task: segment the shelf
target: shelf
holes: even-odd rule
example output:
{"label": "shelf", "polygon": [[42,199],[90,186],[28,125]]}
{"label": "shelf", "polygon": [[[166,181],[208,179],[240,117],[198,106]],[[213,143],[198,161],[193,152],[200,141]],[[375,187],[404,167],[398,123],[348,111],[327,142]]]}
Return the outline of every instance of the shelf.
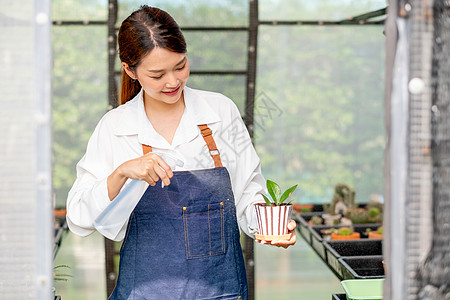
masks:
{"label": "shelf", "polygon": [[311,226],[307,222],[315,215],[319,216],[324,213],[318,211],[306,213],[294,213],[293,218],[297,224],[297,229],[301,236],[311,247],[314,251],[336,276],[339,280],[352,279],[375,278],[384,278],[384,270],[382,264],[383,257],[382,254],[382,248],[383,240],[368,239],[364,234],[367,228],[375,231],[382,224],[356,224],[352,226],[356,232],[361,233],[362,238],[357,240],[337,240],[331,241],[325,239],[321,232],[322,229],[326,229],[343,227],[343,225],[330,226],[324,225]]}

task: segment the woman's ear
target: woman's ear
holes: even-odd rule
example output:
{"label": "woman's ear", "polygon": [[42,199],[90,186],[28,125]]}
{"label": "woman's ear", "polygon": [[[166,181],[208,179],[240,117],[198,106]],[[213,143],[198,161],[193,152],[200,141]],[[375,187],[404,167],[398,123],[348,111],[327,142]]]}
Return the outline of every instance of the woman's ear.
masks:
{"label": "woman's ear", "polygon": [[138,79],[137,78],[136,76],[127,63],[123,62],[122,61],[122,65],[124,70],[128,76],[134,80]]}

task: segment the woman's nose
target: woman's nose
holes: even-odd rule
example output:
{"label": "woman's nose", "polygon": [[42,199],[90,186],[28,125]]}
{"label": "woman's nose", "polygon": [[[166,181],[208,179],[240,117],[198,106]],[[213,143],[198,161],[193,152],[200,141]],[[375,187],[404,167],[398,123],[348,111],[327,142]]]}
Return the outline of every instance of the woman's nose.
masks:
{"label": "woman's nose", "polygon": [[166,87],[170,88],[174,88],[178,86],[179,82],[179,80],[174,72],[171,72],[167,78]]}

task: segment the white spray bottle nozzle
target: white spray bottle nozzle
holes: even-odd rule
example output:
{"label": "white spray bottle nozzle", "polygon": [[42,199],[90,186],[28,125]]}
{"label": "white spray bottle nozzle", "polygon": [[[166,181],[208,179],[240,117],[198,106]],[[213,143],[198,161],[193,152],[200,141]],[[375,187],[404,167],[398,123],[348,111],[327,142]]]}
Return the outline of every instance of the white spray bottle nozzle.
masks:
{"label": "white spray bottle nozzle", "polygon": [[[175,170],[177,166],[178,167],[182,167],[184,166],[184,162],[181,160],[170,155],[166,153],[155,153],[157,154],[170,166],[171,170]],[[161,187],[164,188],[164,183],[165,182],[161,181]]]}

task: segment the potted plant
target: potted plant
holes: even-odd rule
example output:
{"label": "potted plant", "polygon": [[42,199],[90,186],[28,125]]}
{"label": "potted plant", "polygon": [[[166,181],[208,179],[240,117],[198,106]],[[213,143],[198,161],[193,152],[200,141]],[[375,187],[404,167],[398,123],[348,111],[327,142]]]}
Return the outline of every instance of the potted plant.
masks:
{"label": "potted plant", "polygon": [[331,239],[332,232],[333,233],[337,231],[335,228],[324,228],[326,229],[321,229],[320,232],[321,235],[323,240],[326,241],[330,241]]}
{"label": "potted plant", "polygon": [[350,219],[353,225],[354,224],[364,224],[368,223],[369,218],[369,214],[367,210],[363,208],[351,208],[353,209],[349,209],[346,213],[346,218]]}
{"label": "potted plant", "polygon": [[375,207],[371,207],[367,209],[368,211],[369,216],[368,221],[370,223],[382,223],[383,219],[383,215],[379,208]]}
{"label": "potted plant", "polygon": [[375,231],[368,231],[368,238],[371,239],[383,239],[383,227],[381,226]]}
{"label": "potted plant", "polygon": [[322,214],[322,218],[324,221],[325,225],[331,226],[336,225],[338,225],[342,216],[341,214],[337,214],[332,211],[328,209],[326,209],[324,210],[328,213]]}
{"label": "potted plant", "polygon": [[323,206],[326,213],[321,216],[325,220],[325,224],[330,226],[339,224],[342,216],[350,209],[356,207],[355,200],[355,190],[346,184],[342,183],[338,183],[334,189],[334,194],[332,199],[331,204],[324,204]]}
{"label": "potted plant", "polygon": [[311,226],[321,225],[323,223],[323,219],[319,216],[315,216],[317,215],[313,216],[312,216],[310,220],[306,223]]}
{"label": "potted plant", "polygon": [[358,232],[354,232],[353,228],[351,227],[342,227],[332,233],[331,234],[331,240],[341,240],[356,239],[360,239],[360,233]]}
{"label": "potted plant", "polygon": [[284,203],[290,197],[297,187],[297,185],[295,185],[283,192],[278,184],[268,179],[266,183],[268,192],[271,198],[271,199],[265,195],[263,195],[265,203],[259,203],[255,204],[258,222],[258,226],[259,232],[255,235],[256,239],[268,241],[289,239],[290,237],[287,227],[292,212],[293,206],[291,203]]}

